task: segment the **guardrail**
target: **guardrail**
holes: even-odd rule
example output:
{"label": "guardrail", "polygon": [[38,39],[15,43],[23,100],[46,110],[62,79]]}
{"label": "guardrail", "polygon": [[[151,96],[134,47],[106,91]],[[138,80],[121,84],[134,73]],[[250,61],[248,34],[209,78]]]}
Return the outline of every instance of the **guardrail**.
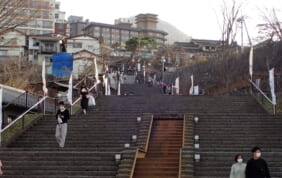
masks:
{"label": "guardrail", "polygon": [[267,94],[260,89],[252,80],[249,80],[250,84],[253,86],[252,89],[253,89],[254,86],[254,88],[259,92],[260,96],[261,97],[257,98],[256,97],[253,92],[253,90],[252,90],[252,94],[257,100],[260,104],[264,106],[266,110],[268,110],[271,108],[268,108],[264,101],[267,101],[270,105],[271,103],[272,107],[271,109],[274,115],[276,115],[276,103],[273,103],[271,99],[267,96]]}
{"label": "guardrail", "polygon": [[[13,134],[15,132],[20,132],[24,131],[26,124],[25,120],[25,116],[37,107],[43,103],[43,117],[45,114],[45,102],[48,97],[49,96],[45,96],[42,98],[35,104],[23,113],[16,118],[15,120],[10,123],[4,128],[0,131],[0,145],[1,147],[4,139],[2,139],[3,133],[5,133],[10,129],[12,128],[16,130],[13,130]],[[40,116],[39,114],[35,116],[37,118],[31,119],[30,123]],[[18,122],[21,120],[21,123]],[[11,138],[13,136],[12,134]],[[17,125],[15,124],[18,123]]]}

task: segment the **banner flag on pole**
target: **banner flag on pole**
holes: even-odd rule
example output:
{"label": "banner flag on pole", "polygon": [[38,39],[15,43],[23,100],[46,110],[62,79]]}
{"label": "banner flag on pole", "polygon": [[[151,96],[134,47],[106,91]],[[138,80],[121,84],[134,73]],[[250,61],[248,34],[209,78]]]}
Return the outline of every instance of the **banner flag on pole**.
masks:
{"label": "banner flag on pole", "polygon": [[94,63],[95,67],[94,65],[95,69],[95,74],[96,82],[97,84],[99,80],[99,76],[98,76],[99,74],[98,70],[97,61],[95,57],[94,59]]}
{"label": "banner flag on pole", "polygon": [[121,94],[121,90],[120,92],[121,87],[121,83],[119,79],[118,84],[118,88],[117,95],[120,96]]}
{"label": "banner flag on pole", "polygon": [[253,71],[253,46],[251,46],[249,56],[249,72],[250,78],[252,81]]}
{"label": "banner flag on pole", "polygon": [[189,95],[193,95],[194,85],[194,78],[192,74],[191,76],[191,87],[189,91]]}
{"label": "banner flag on pole", "polygon": [[68,101],[71,106],[73,102],[72,101],[72,96],[73,84],[72,73],[71,73],[69,81],[68,91],[67,96]]}
{"label": "banner flag on pole", "polygon": [[[3,93],[3,88],[0,88],[0,132],[2,129],[2,124],[3,120],[2,111],[2,107]],[[1,134],[0,136],[1,137]],[[1,138],[0,139],[1,141]]]}
{"label": "banner flag on pole", "polygon": [[180,81],[179,77],[177,77],[175,82],[176,94],[177,95],[179,95],[180,85],[180,84],[179,81],[180,83],[179,79]]}
{"label": "banner flag on pole", "polygon": [[111,86],[108,84],[107,83],[108,89],[108,96],[112,95],[111,94]]}
{"label": "banner flag on pole", "polygon": [[274,68],[273,67],[270,71],[269,69],[269,81],[271,92],[272,98],[272,102],[275,106],[276,104],[276,100],[275,89],[274,74]]}
{"label": "banner flag on pole", "polygon": [[43,60],[42,65],[42,87],[44,95],[45,97],[48,93],[48,91],[46,83],[46,77],[44,76],[46,76],[45,72],[46,64],[45,60]]}
{"label": "banner flag on pole", "polygon": [[107,80],[106,76],[104,74],[103,77],[103,85],[105,89],[105,94],[107,97],[108,93]]}
{"label": "banner flag on pole", "polygon": [[199,95],[199,86],[197,85],[195,86],[194,87],[194,95]]}

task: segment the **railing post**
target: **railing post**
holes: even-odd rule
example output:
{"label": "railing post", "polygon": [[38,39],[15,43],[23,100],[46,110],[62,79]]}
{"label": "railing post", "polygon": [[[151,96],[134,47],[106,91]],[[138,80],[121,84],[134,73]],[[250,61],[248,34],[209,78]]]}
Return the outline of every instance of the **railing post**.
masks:
{"label": "railing post", "polygon": [[276,115],[276,104],[273,104],[273,114]]}
{"label": "railing post", "polygon": [[57,107],[56,109],[57,103],[57,98],[55,98],[54,101],[54,113],[56,113]]}
{"label": "railing post", "polygon": [[72,115],[72,106],[71,104],[70,111],[70,115]]}
{"label": "railing post", "polygon": [[27,110],[28,107],[28,91],[26,91],[25,94],[25,106]]}
{"label": "railing post", "polygon": [[24,123],[25,125],[25,116],[23,116],[22,121],[22,129],[23,131],[25,127]]}
{"label": "railing post", "polygon": [[46,109],[46,100],[44,100],[43,103],[43,119],[45,119]]}

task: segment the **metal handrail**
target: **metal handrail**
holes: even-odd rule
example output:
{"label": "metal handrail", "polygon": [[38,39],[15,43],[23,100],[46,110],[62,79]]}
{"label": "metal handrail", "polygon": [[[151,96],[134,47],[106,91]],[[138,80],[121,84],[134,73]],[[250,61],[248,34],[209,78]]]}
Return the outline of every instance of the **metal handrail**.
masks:
{"label": "metal handrail", "polygon": [[[100,85],[100,81],[97,82],[88,90],[91,91],[98,86],[99,83]],[[81,97],[80,97],[76,99],[71,105],[71,107],[81,100]]]}
{"label": "metal handrail", "polygon": [[249,79],[249,82],[263,95],[267,101],[271,103],[273,106],[273,113],[275,116],[276,112],[276,103],[275,103],[261,90],[253,81]]}
{"label": "metal handrail", "polygon": [[178,178],[181,178],[182,176],[182,148],[180,149],[179,158],[179,167],[178,174]]}
{"label": "metal handrail", "polygon": [[35,104],[30,108],[19,116],[13,121],[9,124],[3,129],[0,131],[0,133],[2,133],[10,127],[15,123],[22,118],[33,109],[36,107],[48,98],[48,96],[46,96],[44,97]]}
{"label": "metal handrail", "polygon": [[3,107],[4,108],[2,109],[7,108],[11,105],[21,97],[23,97],[21,96],[28,94],[25,92],[23,93],[12,100]]}

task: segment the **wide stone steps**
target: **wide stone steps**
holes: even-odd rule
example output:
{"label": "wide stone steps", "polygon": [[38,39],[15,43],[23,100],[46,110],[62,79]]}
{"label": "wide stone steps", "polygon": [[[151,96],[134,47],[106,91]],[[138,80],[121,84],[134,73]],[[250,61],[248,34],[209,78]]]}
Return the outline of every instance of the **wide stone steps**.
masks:
{"label": "wide stone steps", "polygon": [[[76,115],[72,117],[68,124],[68,133],[65,148],[59,148],[55,140],[55,132],[56,120],[54,116],[46,117],[40,121],[37,125],[21,136],[7,148],[2,148],[0,152],[0,157],[4,166],[5,177],[35,177],[39,178],[46,177],[54,177],[58,178],[63,177],[74,177],[81,178],[85,177],[106,178],[113,178],[117,176],[118,171],[125,175],[129,175],[127,170],[132,166],[136,151],[130,151],[137,148],[136,143],[132,142],[132,135],[138,135],[139,126],[136,120],[137,116],[143,116],[135,113],[131,114],[116,113],[112,114],[99,112],[96,116],[93,111],[86,113],[89,115]],[[113,158],[116,153],[122,154],[122,159],[120,163],[121,170]],[[124,148],[125,143],[130,143],[130,149]],[[130,153],[125,153],[129,151]]]}
{"label": "wide stone steps", "polygon": [[61,150],[60,152],[50,151],[12,151],[8,152],[4,150],[0,152],[0,156],[4,166],[5,177],[10,175],[15,177],[22,176],[34,176],[43,177],[47,175],[70,176],[90,176],[94,175],[101,176],[115,176],[117,168],[117,166],[114,161],[114,153],[106,153],[84,152],[68,152]]}
{"label": "wide stone steps", "polygon": [[239,153],[243,153],[245,161],[251,157],[250,151],[252,147],[257,146],[261,147],[263,152],[263,158],[265,158],[268,164],[272,177],[282,177],[281,161],[282,157],[282,140],[280,136],[282,125],[281,116],[274,116],[258,113],[257,114],[251,113],[236,114],[234,113],[230,114],[222,113],[198,114],[197,115],[200,119],[198,123],[194,123],[194,135],[199,135],[200,137],[198,142],[200,145],[200,149],[194,149],[193,151],[201,155],[200,162],[195,162],[194,167],[194,172],[195,178],[217,177],[218,178],[228,177],[230,172],[231,167],[234,162],[234,156]]}

